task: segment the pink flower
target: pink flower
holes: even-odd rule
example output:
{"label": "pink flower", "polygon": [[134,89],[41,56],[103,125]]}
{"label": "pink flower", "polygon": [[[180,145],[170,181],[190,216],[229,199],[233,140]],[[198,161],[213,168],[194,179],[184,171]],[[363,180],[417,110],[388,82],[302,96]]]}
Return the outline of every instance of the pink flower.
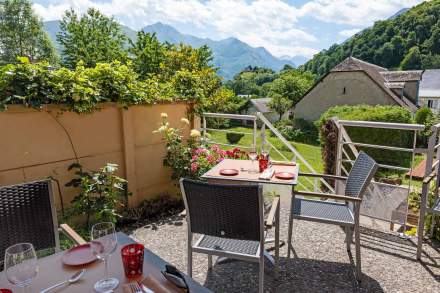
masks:
{"label": "pink flower", "polygon": [[193,155],[195,156],[192,156],[192,161],[197,161],[198,160],[198,156],[197,155]]}
{"label": "pink flower", "polygon": [[218,145],[212,145],[211,147],[211,151],[212,150],[216,152],[218,152],[220,149]]}
{"label": "pink flower", "polygon": [[213,163],[215,160],[214,156],[212,155],[208,155],[207,158],[208,162]]}
{"label": "pink flower", "polygon": [[196,149],[195,153],[198,155],[205,153],[207,151],[203,148],[199,148],[197,149]]}
{"label": "pink flower", "polygon": [[217,160],[217,163],[219,163],[223,161],[224,159],[221,157],[220,156]]}
{"label": "pink flower", "polygon": [[199,166],[198,165],[198,164],[194,162],[194,163],[191,164],[191,170],[192,172],[196,172],[197,171]]}

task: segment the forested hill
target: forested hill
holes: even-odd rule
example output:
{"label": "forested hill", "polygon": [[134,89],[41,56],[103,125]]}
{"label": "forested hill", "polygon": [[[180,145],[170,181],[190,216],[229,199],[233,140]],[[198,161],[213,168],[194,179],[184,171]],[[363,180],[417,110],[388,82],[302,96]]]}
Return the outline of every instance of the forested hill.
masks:
{"label": "forested hill", "polygon": [[373,27],[363,30],[345,42],[339,45],[333,45],[328,50],[324,50],[314,56],[311,60],[304,64],[303,69],[310,71],[320,76],[327,72],[347,57],[351,55],[356,58],[388,68],[397,68],[405,70],[412,69],[419,69],[440,68],[440,0],[433,0],[421,4],[394,18],[388,20],[376,22]]}

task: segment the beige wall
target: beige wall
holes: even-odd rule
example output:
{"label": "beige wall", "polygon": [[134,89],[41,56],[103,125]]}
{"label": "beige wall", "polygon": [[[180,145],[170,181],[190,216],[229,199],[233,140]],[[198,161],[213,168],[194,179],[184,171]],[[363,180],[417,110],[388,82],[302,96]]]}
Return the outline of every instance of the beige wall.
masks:
{"label": "beige wall", "polygon": [[[71,179],[73,174],[67,171],[68,166],[77,160],[87,169],[95,170],[109,162],[119,164],[119,175],[128,180],[129,188],[133,195],[129,200],[130,206],[135,206],[143,200],[153,197],[161,193],[168,192],[176,194],[176,189],[170,178],[170,171],[161,165],[165,150],[164,144],[161,140],[161,135],[152,133],[161,121],[160,112],[168,112],[170,124],[174,126],[182,126],[180,119],[186,116],[187,104],[179,104],[162,104],[150,106],[133,106],[126,111],[112,104],[103,105],[103,109],[88,115],[81,115],[70,112],[59,113],[59,108],[52,106],[48,106],[39,111],[19,106],[11,106],[6,112],[0,112],[0,186],[32,181],[46,178],[50,176],[58,180],[64,204],[68,205],[78,191],[63,186]],[[60,194],[55,190],[56,207],[60,208]],[[189,134],[188,125],[184,133]]]}
{"label": "beige wall", "polygon": [[[378,105],[396,105],[393,99],[386,93],[371,79],[363,72],[338,72],[329,74],[308,93],[301,101],[296,104],[294,111],[295,118],[302,118],[311,121],[315,121],[329,108],[338,105],[355,105],[359,104]],[[344,86],[346,88],[345,95],[343,93]]]}

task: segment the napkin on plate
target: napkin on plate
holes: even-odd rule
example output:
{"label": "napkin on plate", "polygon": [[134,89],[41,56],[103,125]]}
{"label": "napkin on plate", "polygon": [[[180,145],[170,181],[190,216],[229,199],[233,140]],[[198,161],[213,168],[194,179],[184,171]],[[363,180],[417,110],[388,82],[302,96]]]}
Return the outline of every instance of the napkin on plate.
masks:
{"label": "napkin on plate", "polygon": [[271,179],[273,176],[275,172],[276,171],[272,168],[269,168],[264,171],[263,172],[259,177],[259,179],[264,180],[271,180]]}

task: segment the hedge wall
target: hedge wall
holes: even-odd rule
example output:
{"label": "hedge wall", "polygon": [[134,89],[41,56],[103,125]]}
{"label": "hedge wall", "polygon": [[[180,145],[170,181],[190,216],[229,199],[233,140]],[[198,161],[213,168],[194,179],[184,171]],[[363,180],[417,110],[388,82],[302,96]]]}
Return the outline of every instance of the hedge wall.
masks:
{"label": "hedge wall", "polygon": [[[413,123],[410,111],[398,106],[377,106],[359,105],[357,106],[340,106],[332,107],[320,117],[316,124],[320,132],[320,141],[323,147],[322,153],[325,166],[325,172],[334,174],[336,154],[337,131],[330,119],[333,117],[343,120],[372,121],[382,122],[405,123]],[[413,138],[413,132],[409,131],[386,129],[382,129],[359,127],[345,127],[346,130],[352,141],[362,143],[391,146],[412,148]],[[380,163],[397,166],[410,166],[411,160],[411,154],[403,152],[391,151],[369,148],[361,148],[357,147],[358,150],[363,150],[374,158]]]}

